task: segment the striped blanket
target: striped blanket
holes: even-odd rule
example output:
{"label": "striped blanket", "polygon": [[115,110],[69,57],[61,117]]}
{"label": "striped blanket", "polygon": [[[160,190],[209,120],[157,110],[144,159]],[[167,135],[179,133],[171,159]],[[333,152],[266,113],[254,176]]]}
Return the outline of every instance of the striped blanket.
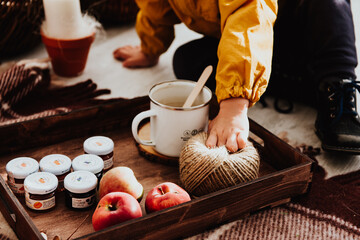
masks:
{"label": "striped blanket", "polygon": [[49,63],[45,60],[32,59],[18,62],[5,71],[0,76],[0,126],[2,126],[18,122],[69,112],[76,109],[97,104],[107,100],[95,100],[97,96],[110,93],[109,89],[97,89],[97,85],[90,79],[71,86],[56,88],[50,88],[50,76]]}

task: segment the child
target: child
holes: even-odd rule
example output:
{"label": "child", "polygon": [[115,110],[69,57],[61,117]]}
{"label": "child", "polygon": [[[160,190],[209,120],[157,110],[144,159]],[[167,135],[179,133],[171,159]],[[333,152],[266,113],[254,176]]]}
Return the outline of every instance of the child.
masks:
{"label": "child", "polygon": [[[354,70],[357,64],[352,18],[349,1],[345,0],[266,0],[244,0],[240,1],[212,0],[185,1],[163,0],[137,0],[140,9],[137,19],[136,28],[141,41],[141,46],[130,46],[122,47],[114,51],[114,57],[123,61],[124,67],[149,67],[157,64],[159,56],[168,49],[174,37],[173,25],[182,22],[191,29],[203,34],[203,38],[192,41],[180,47],[174,55],[174,71],[177,78],[196,80],[207,65],[212,64],[216,72],[208,81],[208,85],[214,85],[216,78],[216,95],[220,104],[220,111],[214,120],[209,125],[209,135],[206,145],[210,147],[225,145],[229,151],[233,152],[244,147],[249,134],[249,124],[246,110],[258,101],[268,85],[273,60],[272,78],[269,87],[277,92],[284,90],[289,98],[299,92],[314,102],[317,94],[319,98],[319,111],[316,127],[324,148],[330,150],[360,152],[360,124],[351,120],[354,116],[354,111],[349,115],[347,110],[339,112],[338,117],[329,118],[329,113],[333,107],[328,101],[329,93],[323,93],[329,84],[336,89],[343,85],[343,79],[350,79],[351,84],[346,85],[347,97],[354,94],[356,87]],[[341,127],[344,114],[348,116],[345,121],[357,130],[353,132]],[[274,28],[278,5],[279,3],[279,14]],[[336,103],[341,105],[345,102],[339,98]],[[344,109],[342,105],[335,109]],[[303,92],[297,90],[304,88]]]}
{"label": "child", "polygon": [[[174,37],[174,30],[173,25],[182,22],[193,30],[220,40],[219,45],[219,60],[216,75],[216,94],[221,107],[219,113],[209,126],[209,135],[206,145],[210,147],[225,145],[229,151],[233,152],[245,147],[249,132],[249,124],[247,116],[247,108],[257,102],[267,86],[271,68],[273,27],[276,17],[277,5],[276,1],[255,0],[231,1],[201,0],[195,1],[181,1],[145,0],[137,2],[140,9],[137,19],[136,28],[141,41],[141,47],[134,47],[128,46],[117,49],[114,53],[115,57],[122,60],[125,67],[148,67],[156,64],[160,55],[168,49]],[[203,69],[209,64],[205,63]]]}

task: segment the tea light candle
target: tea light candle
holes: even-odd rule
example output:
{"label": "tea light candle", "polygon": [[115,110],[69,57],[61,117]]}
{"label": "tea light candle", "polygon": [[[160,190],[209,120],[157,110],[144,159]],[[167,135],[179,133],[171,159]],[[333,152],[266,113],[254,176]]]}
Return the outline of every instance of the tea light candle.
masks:
{"label": "tea light candle", "polygon": [[43,0],[44,9],[45,13],[45,23],[43,26],[43,31],[49,36],[55,38],[67,39],[71,39],[83,37],[90,34],[81,13],[80,2],[79,0]]}

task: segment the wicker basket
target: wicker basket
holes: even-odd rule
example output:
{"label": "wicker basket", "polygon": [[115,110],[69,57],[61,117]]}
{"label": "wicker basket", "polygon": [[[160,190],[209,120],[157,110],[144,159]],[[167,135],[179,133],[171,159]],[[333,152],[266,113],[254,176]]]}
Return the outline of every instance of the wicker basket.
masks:
{"label": "wicker basket", "polygon": [[[40,32],[40,27],[44,17],[43,3],[42,0],[0,0],[0,60],[8,58],[23,53],[32,49],[38,44],[41,43]],[[115,25],[133,22],[135,20],[138,8],[134,0],[81,0],[81,4],[82,10],[96,17],[98,21],[105,25]]]}
{"label": "wicker basket", "polygon": [[[15,56],[30,50],[40,43],[41,43],[40,32],[40,27],[44,17],[43,3],[42,0],[0,0],[0,60]],[[96,17],[98,21],[105,25],[111,25],[129,23],[135,21],[138,8],[134,0],[80,0],[82,10]]]}
{"label": "wicker basket", "polygon": [[80,0],[81,4],[82,10],[87,12],[93,16],[105,26],[113,25],[117,25],[126,23],[130,23],[135,21],[138,10],[138,6],[136,5],[135,0]]}
{"label": "wicker basket", "polygon": [[17,55],[33,48],[33,47],[41,42],[39,28],[44,16],[42,2],[42,0],[0,0],[0,59]]}

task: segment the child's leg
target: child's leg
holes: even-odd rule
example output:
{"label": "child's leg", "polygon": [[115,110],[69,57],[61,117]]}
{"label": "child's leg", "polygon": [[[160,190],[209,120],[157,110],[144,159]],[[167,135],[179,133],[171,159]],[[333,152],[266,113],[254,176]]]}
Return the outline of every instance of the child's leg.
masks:
{"label": "child's leg", "polygon": [[219,41],[218,39],[209,37],[204,37],[189,42],[179,47],[176,51],[173,58],[173,68],[175,75],[178,79],[183,79],[197,81],[204,69],[209,65],[213,65],[213,71],[206,84],[210,89],[214,91],[216,85],[215,78],[216,68],[218,60],[217,55],[217,49]]}
{"label": "child's leg", "polygon": [[351,9],[349,0],[279,0],[279,6],[278,17],[274,29],[274,53],[273,60],[274,70],[289,75],[299,75],[306,78],[310,81],[318,81],[327,76],[337,76],[343,78],[356,78],[355,73],[355,68],[357,64],[357,58],[355,42],[354,28]]}
{"label": "child's leg", "polygon": [[315,127],[324,149],[329,150],[360,153],[360,123],[355,102],[356,97],[355,92],[359,91],[360,87],[355,80],[355,68],[357,64],[357,57],[355,43],[354,27],[349,0],[279,0],[279,16],[275,26],[274,66],[270,85],[278,80],[274,76],[286,70],[291,73],[299,73],[304,81],[297,82],[284,73],[287,78],[283,78],[279,86],[286,87],[290,82],[292,87],[284,90],[290,93],[299,92],[303,95],[308,95],[311,101],[316,102],[318,111]]}
{"label": "child's leg", "polygon": [[307,9],[307,25],[306,38],[309,50],[312,55],[311,62],[310,62],[313,73],[316,80],[320,80],[327,76],[335,76],[343,78],[356,78],[355,73],[355,68],[357,64],[357,58],[355,42],[354,26],[350,4],[350,0],[307,0],[304,4]]}
{"label": "child's leg", "polygon": [[[279,94],[282,98],[287,96],[296,100],[300,100],[308,103],[315,102],[317,86],[319,81],[326,76],[337,76],[343,78],[355,78],[355,68],[357,64],[357,58],[355,46],[354,28],[349,0],[279,0],[279,7],[278,16],[274,28],[274,39],[273,62],[272,73],[267,93]],[[304,92],[308,97],[303,100]],[[298,89],[295,94],[293,89]]]}

